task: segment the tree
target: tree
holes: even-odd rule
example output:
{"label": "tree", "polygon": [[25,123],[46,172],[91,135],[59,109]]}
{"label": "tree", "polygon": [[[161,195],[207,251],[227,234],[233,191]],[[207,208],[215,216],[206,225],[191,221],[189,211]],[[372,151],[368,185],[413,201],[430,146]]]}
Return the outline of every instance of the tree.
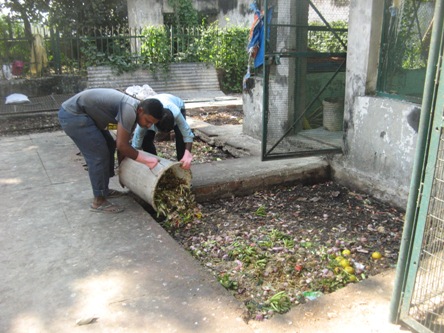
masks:
{"label": "tree", "polygon": [[32,35],[31,26],[33,23],[38,24],[44,24],[64,31],[63,28],[76,29],[94,26],[108,26],[127,25],[127,7],[125,1],[117,0],[98,0],[90,1],[68,0],[0,0],[0,8],[9,10],[12,17],[20,20],[24,23],[26,37],[32,42]]}
{"label": "tree", "polygon": [[127,7],[125,1],[117,0],[104,0],[84,1],[80,2],[80,6],[78,0],[52,0],[51,13],[50,11],[51,23],[63,28],[67,26],[78,28],[98,26],[103,27],[114,27],[120,25],[127,25],[128,20],[127,15]]}
{"label": "tree", "polygon": [[39,1],[27,0],[0,0],[0,9],[8,9],[12,18],[18,19],[23,22],[25,36],[31,46],[33,39],[31,27],[32,23],[42,22],[44,15],[49,9],[47,1],[43,0]]}

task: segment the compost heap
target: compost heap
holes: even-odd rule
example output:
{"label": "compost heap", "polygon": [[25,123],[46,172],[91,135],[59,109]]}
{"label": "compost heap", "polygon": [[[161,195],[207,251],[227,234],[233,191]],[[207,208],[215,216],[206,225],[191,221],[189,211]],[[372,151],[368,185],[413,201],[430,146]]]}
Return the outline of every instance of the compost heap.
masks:
{"label": "compost heap", "polygon": [[164,224],[170,228],[178,228],[192,222],[194,217],[198,214],[200,215],[193,195],[189,186],[186,181],[176,176],[173,170],[168,169],[159,181],[154,198],[154,202],[157,209],[157,217],[165,217]]}

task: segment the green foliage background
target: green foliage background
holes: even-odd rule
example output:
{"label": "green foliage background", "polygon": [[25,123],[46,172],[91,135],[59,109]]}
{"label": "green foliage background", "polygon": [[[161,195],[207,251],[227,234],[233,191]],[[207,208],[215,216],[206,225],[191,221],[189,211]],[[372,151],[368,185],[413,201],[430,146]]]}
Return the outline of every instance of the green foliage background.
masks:
{"label": "green foliage background", "polygon": [[[229,93],[238,93],[242,91],[243,78],[246,73],[248,62],[247,46],[250,28],[229,26],[220,29],[217,22],[206,24],[206,18],[201,16],[193,7],[191,0],[167,0],[173,10],[171,14],[165,15],[165,25],[145,27],[137,37],[141,52],[134,52],[131,47],[132,41],[118,33],[119,29],[108,29],[113,26],[124,26],[127,21],[127,14],[118,6],[114,6],[118,0],[100,0],[78,8],[71,0],[62,0],[55,2],[56,6],[49,8],[44,1],[40,0],[34,3],[30,0],[20,3],[14,0],[9,7],[20,13],[26,3],[31,8],[49,13],[49,24],[55,28],[63,22],[61,38],[78,38],[80,53],[78,58],[69,58],[66,52],[61,55],[66,71],[73,72],[68,67],[78,64],[82,67],[91,66],[108,65],[112,67],[119,73],[132,71],[138,68],[148,69],[152,71],[161,71],[167,76],[170,63],[178,62],[203,62],[213,65],[217,70],[222,91]],[[309,38],[311,47],[320,52],[331,49],[334,40],[328,37],[327,33],[316,33]],[[79,35],[79,27],[104,26],[109,27],[97,35]],[[16,47],[13,57],[29,54],[29,48],[24,44]],[[4,53],[5,48],[10,46],[0,44],[0,52]],[[64,13],[70,13],[70,19],[64,19]],[[100,14],[93,17],[90,13]],[[4,23],[0,18],[0,26]],[[106,48],[99,47],[106,44]],[[71,28],[76,25],[76,29]]]}
{"label": "green foliage background", "polygon": [[[30,57],[28,43],[25,37],[24,28],[22,24],[12,22],[7,16],[0,16],[0,59],[3,63],[1,64],[10,62],[16,59],[20,59],[24,60]],[[11,35],[14,36],[19,36],[23,38],[17,42],[12,43],[9,39]]]}

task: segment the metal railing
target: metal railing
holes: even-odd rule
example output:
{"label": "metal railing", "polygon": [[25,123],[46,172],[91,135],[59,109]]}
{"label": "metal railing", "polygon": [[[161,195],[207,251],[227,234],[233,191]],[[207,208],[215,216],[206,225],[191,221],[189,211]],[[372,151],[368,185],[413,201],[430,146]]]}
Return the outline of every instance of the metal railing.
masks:
{"label": "metal railing", "polygon": [[[132,66],[144,64],[148,65],[160,61],[177,62],[198,60],[193,56],[196,45],[196,40],[200,39],[201,29],[193,27],[177,29],[169,26],[154,29],[146,28],[114,27],[110,28],[93,27],[80,30],[71,29],[67,32],[56,30],[46,27],[40,27],[34,31],[32,42],[23,35],[15,35],[7,31],[0,35],[0,58],[4,66],[8,64],[13,75],[20,76],[46,76],[56,74],[85,74],[87,67],[91,65],[114,64],[118,67]],[[153,41],[159,44],[153,46]],[[159,55],[158,48],[162,49]]]}

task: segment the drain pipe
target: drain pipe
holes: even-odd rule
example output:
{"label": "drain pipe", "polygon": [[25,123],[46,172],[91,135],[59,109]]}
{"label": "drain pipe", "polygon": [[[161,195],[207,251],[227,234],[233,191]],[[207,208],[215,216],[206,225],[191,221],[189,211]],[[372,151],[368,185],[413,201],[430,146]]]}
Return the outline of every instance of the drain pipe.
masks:
{"label": "drain pipe", "polygon": [[421,111],[416,149],[409,195],[406,211],[404,226],[399,255],[390,307],[390,322],[397,324],[399,320],[399,312],[405,284],[411,247],[414,239],[416,224],[416,218],[418,211],[417,205],[421,195],[423,179],[423,168],[426,161],[425,155],[428,149],[428,141],[431,117],[434,105],[435,81],[437,73],[437,64],[439,62],[443,23],[443,6],[444,0],[437,0],[435,7],[433,28],[427,67]]}

